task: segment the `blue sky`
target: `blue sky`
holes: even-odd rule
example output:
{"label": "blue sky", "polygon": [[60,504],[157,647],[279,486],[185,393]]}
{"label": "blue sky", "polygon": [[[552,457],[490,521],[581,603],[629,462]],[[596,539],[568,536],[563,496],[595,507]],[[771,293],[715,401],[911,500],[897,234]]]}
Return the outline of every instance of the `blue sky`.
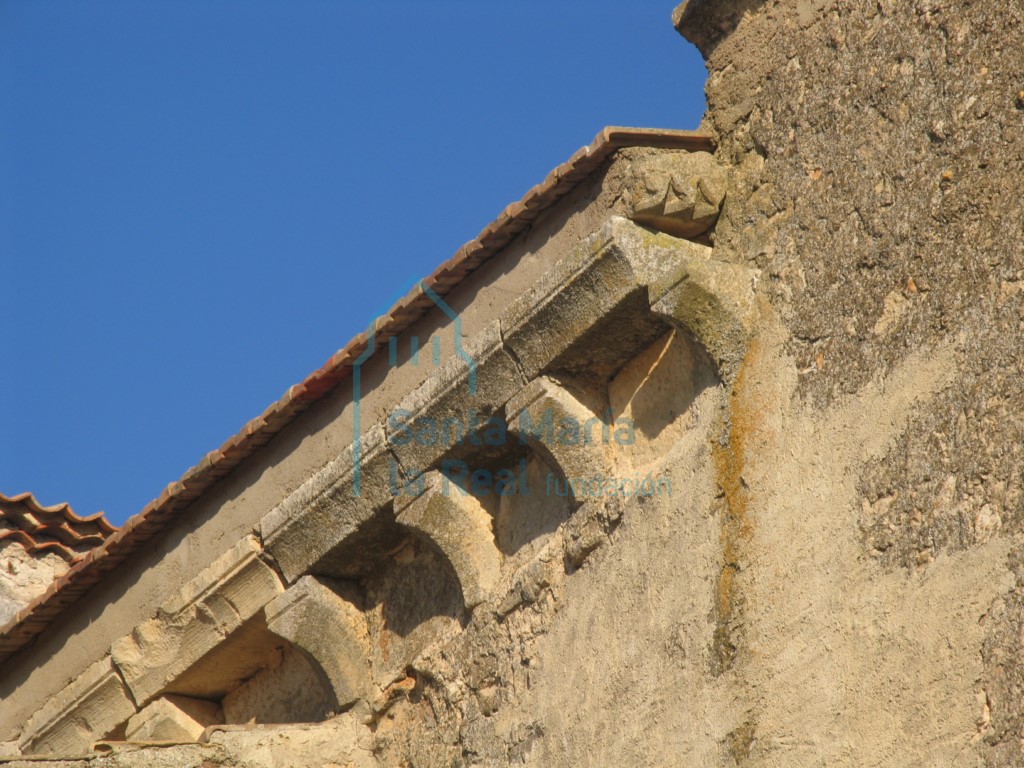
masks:
{"label": "blue sky", "polygon": [[704,108],[705,69],[696,50],[671,27],[672,0],[586,0],[498,2],[198,1],[0,0],[0,430],[0,493],[31,491],[46,505],[68,500],[80,515],[103,510],[118,525],[317,366],[396,299],[607,124],[696,129]]}

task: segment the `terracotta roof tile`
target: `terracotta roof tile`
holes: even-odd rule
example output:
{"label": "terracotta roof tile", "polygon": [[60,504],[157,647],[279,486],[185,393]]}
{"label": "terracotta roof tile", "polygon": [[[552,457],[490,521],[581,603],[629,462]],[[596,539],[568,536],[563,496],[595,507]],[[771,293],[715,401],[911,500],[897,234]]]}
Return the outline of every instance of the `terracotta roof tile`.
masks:
{"label": "terracotta roof tile", "polygon": [[[159,531],[167,521],[190,504],[201,493],[269,441],[298,415],[349,375],[353,364],[369,343],[365,333],[360,333],[321,367],[248,424],[221,449],[210,453],[115,533],[77,562],[45,593],[19,613],[6,627],[0,628],[0,664],[32,641],[52,620]],[[576,185],[603,164],[618,149],[631,146],[700,151],[714,151],[713,139],[705,134],[683,131],[609,127],[601,131],[591,144],[575,152],[570,159],[550,172],[542,183],[530,189],[522,200],[509,206],[471,242],[461,247],[456,254],[421,282],[443,296],[527,228],[542,210],[571,192]],[[403,331],[433,306],[418,286],[400,300],[374,326],[381,335],[392,336]]]}
{"label": "terracotta roof tile", "polygon": [[10,497],[0,494],[0,541],[9,540],[17,541],[31,554],[51,552],[60,555],[67,563],[78,563],[93,549],[103,544],[117,529],[99,513],[85,517],[78,516],[68,504],[42,506],[30,492]]}

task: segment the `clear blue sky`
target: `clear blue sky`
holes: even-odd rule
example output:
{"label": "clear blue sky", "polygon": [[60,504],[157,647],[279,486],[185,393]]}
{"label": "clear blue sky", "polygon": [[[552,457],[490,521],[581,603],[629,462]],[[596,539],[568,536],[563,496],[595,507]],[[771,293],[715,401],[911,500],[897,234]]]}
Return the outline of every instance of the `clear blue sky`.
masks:
{"label": "clear blue sky", "polygon": [[44,504],[68,501],[80,515],[103,510],[119,524],[323,361],[410,287],[607,124],[695,129],[703,112],[705,71],[697,51],[671,27],[672,0],[555,0],[415,2],[126,0],[0,0],[0,492],[33,491]]}

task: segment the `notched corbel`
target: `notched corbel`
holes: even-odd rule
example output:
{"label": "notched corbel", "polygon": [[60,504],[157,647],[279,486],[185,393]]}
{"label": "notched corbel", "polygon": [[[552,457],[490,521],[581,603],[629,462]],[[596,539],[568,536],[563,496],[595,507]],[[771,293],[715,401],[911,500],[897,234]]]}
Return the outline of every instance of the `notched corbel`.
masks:
{"label": "notched corbel", "polygon": [[683,153],[674,152],[659,154],[637,160],[628,171],[626,183],[627,217],[639,224],[680,238],[695,238],[707,232],[716,222],[726,195],[728,170],[716,162],[712,155],[705,152]]}

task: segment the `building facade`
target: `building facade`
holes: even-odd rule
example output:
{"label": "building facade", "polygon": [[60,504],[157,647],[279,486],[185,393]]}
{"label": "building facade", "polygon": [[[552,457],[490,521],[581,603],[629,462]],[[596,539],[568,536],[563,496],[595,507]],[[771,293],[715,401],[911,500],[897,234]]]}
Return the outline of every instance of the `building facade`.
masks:
{"label": "building facade", "polygon": [[[11,766],[494,766],[1021,765],[1024,730],[1020,657],[1024,294],[1024,6],[988,3],[689,0],[673,20],[708,60],[708,111],[699,132],[606,128],[336,355],[166,490],[120,531],[20,497],[4,500],[3,546],[6,624],[0,631],[0,753]],[[42,548],[44,530],[69,553]]]}

